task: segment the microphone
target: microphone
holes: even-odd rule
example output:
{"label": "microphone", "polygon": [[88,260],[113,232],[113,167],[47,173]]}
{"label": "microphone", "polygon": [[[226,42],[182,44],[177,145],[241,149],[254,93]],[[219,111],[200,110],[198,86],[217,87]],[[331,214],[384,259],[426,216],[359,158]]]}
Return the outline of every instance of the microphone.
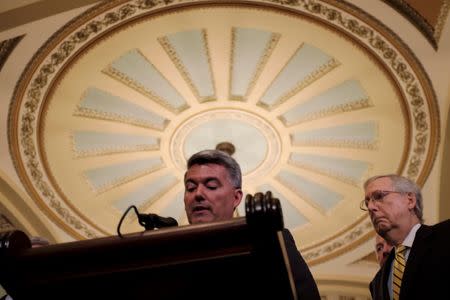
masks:
{"label": "microphone", "polygon": [[156,214],[148,213],[150,214],[140,214],[139,212],[138,217],[139,224],[145,227],[145,230],[155,230],[153,229],[158,228],[169,227],[178,226],[177,220],[171,217],[162,217]]}
{"label": "microphone", "polygon": [[141,226],[145,227],[145,230],[153,230],[156,228],[170,227],[175,226],[179,226],[175,218],[169,217],[162,217],[156,214],[141,214],[135,205],[130,205],[121,217],[117,227],[117,231],[119,238],[124,238],[120,231],[121,226],[124,219],[128,212],[132,209],[134,210],[138,218],[138,221]]}

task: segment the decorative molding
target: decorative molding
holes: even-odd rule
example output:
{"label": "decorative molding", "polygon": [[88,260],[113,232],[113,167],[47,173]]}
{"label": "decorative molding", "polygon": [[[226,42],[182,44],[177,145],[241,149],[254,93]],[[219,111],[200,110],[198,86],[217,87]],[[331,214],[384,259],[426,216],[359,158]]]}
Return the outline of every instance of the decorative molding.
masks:
{"label": "decorative molding", "polygon": [[[332,0],[327,0],[344,9],[344,11],[340,11],[329,4],[311,0],[265,0],[266,2],[278,4],[308,13],[343,30],[349,34],[356,36],[388,66],[390,71],[398,80],[411,108],[411,116],[414,125],[413,130],[412,153],[408,153],[409,157],[406,169],[399,171],[409,178],[423,184],[431,169],[439,142],[439,114],[436,97],[428,76],[409,48],[391,31],[382,25],[375,19],[363,13],[353,5]],[[387,36],[386,37],[364,23],[364,19],[380,27]],[[393,41],[399,47],[404,47],[402,53],[390,43]],[[361,16],[361,20],[357,20],[354,15],[348,15],[346,11]],[[408,60],[402,55],[409,55]]]}
{"label": "decorative molding", "polygon": [[[351,177],[346,175],[341,172],[330,169],[324,169],[296,161],[295,161],[290,158],[289,157],[288,163],[294,166],[315,172],[319,174],[334,178],[346,183],[354,186],[359,188],[361,185],[361,180],[357,180]],[[365,173],[369,173],[372,168],[372,164],[369,164],[369,170]]]}
{"label": "decorative molding", "polygon": [[277,44],[281,36],[280,34],[276,33],[272,33],[270,41],[267,44],[263,54],[260,58],[256,68],[248,86],[246,92],[244,96],[237,95],[233,95],[231,90],[232,86],[231,86],[234,67],[234,58],[236,43],[236,32],[237,28],[233,27],[232,29],[231,54],[230,58],[229,85],[229,99],[236,101],[247,101],[249,95],[253,89],[265,66]]}
{"label": "decorative molding", "polygon": [[263,162],[258,167],[248,174],[245,174],[246,181],[250,181],[253,178],[260,178],[268,173],[275,165],[278,161],[281,154],[281,142],[278,132],[265,120],[255,114],[241,110],[232,109],[218,109],[216,110],[211,110],[189,118],[188,121],[180,125],[178,129],[174,132],[170,139],[170,148],[172,160],[179,170],[185,170],[185,160],[183,152],[183,144],[187,135],[196,127],[203,123],[220,118],[226,118],[244,122],[249,124],[260,131],[264,136],[267,142],[268,148],[268,152]]}
{"label": "decorative molding", "polygon": [[120,122],[135,125],[141,127],[152,129],[155,129],[160,131],[164,130],[170,121],[166,119],[161,126],[145,120],[138,119],[128,116],[121,115],[113,113],[78,106],[74,112],[74,116],[80,116],[95,119],[111,121]]}
{"label": "decorative molding", "polygon": [[434,26],[429,23],[425,18],[410,5],[404,0],[382,0],[384,2],[392,7],[400,13],[422,33],[433,47],[436,51],[438,48],[439,42],[443,28],[449,12],[450,4],[450,0],[442,0],[441,3],[440,10],[437,22]]}
{"label": "decorative molding", "polygon": [[[138,19],[140,13],[144,16],[154,13],[164,13],[164,8],[189,7],[189,4],[201,6],[225,5],[220,1],[197,1],[193,0],[165,1],[139,0],[126,3],[117,1],[109,2],[85,13],[58,32],[39,50],[28,65],[19,82],[12,100],[8,123],[9,131],[8,135],[10,148],[17,172],[30,194],[36,202],[42,202],[40,206],[55,222],[72,235],[81,238],[91,238],[98,237],[100,231],[94,223],[84,218],[64,201],[51,180],[41,159],[38,136],[41,109],[50,88],[55,84],[55,78],[70,62],[74,57],[80,54],[80,49],[88,49],[84,45],[104,36],[122,23],[131,22]],[[428,76],[411,51],[403,44],[399,38],[372,19],[347,7],[344,2],[301,0],[276,0],[256,1],[245,1],[246,8],[253,3],[260,8],[276,9],[281,12],[298,13],[313,18],[347,34],[358,43],[362,44],[380,63],[385,65],[386,71],[396,81],[408,108],[408,121],[412,122],[411,135],[411,151],[406,154],[406,166],[397,171],[420,183],[424,182],[430,171],[435,158],[439,141],[439,113],[435,95]],[[352,247],[368,235],[372,225],[366,218],[327,240],[312,246],[305,253],[310,262],[324,261]],[[225,4],[238,6],[242,3],[230,1]],[[280,157],[281,149],[274,149],[274,153]],[[271,138],[280,139],[275,131]],[[173,137],[170,143],[174,143]]]}
{"label": "decorative molding", "polygon": [[150,143],[150,138],[148,144],[141,143],[133,145],[125,145],[121,144],[109,145],[100,145],[94,148],[91,148],[87,150],[81,150],[77,149],[76,140],[74,133],[70,135],[71,141],[72,152],[74,153],[74,157],[77,158],[97,156],[122,153],[142,151],[149,151],[156,150],[160,149],[160,139],[155,137],[154,143]]}
{"label": "decorative molding", "polygon": [[310,73],[300,81],[295,84],[295,86],[283,94],[271,104],[263,103],[263,99],[267,92],[270,90],[274,83],[276,83],[279,76],[287,67],[293,59],[299,52],[305,44],[302,44],[293,54],[280,71],[274,78],[272,82],[268,86],[266,90],[258,101],[257,105],[269,111],[273,110],[311,84],[324,76],[341,64],[336,59],[331,57],[327,62],[321,65],[316,69]]}
{"label": "decorative molding", "polygon": [[338,105],[334,105],[328,108],[312,113],[308,114],[303,117],[296,120],[295,122],[289,123],[288,122],[282,114],[277,118],[281,120],[285,126],[292,126],[300,124],[307,121],[317,120],[318,119],[346,112],[354,111],[371,107],[373,106],[372,102],[367,98],[361,99],[352,101],[347,103]]}
{"label": "decorative molding", "polygon": [[302,249],[302,255],[307,262],[311,265],[317,264],[327,260],[330,256],[334,256],[344,252],[351,247],[354,247],[354,243],[357,241],[361,242],[364,238],[373,235],[373,226],[369,217],[367,215],[362,221],[354,227],[349,230],[344,231],[343,234],[331,239],[327,239],[324,243],[322,243],[317,246],[308,247],[308,249]]}
{"label": "decorative molding", "polygon": [[86,173],[83,174],[83,177],[88,186],[98,195],[114,188],[132,181],[136,179],[152,173],[156,171],[160,170],[166,167],[163,162],[161,165],[154,166],[150,168],[125,176],[113,179],[99,186],[95,186],[88,177]]}
{"label": "decorative molding", "polygon": [[1,71],[8,58],[15,48],[25,35],[26,34],[9,39],[0,42],[0,71]]}
{"label": "decorative molding", "polygon": [[323,216],[325,216],[327,212],[326,208],[325,208],[321,206],[315,201],[309,197],[296,186],[285,179],[278,174],[275,178],[277,181],[288,189],[294,194],[298,196],[299,198],[303,200],[316,210]]}
{"label": "decorative molding", "polygon": [[320,139],[314,139],[306,140],[299,142],[294,140],[293,136],[291,134],[291,141],[292,145],[296,146],[323,147],[348,148],[359,149],[374,150],[378,149],[377,142],[367,141],[349,140],[351,139],[341,140],[328,138]]}
{"label": "decorative molding", "polygon": [[217,98],[216,93],[215,82],[211,66],[211,62],[210,51],[208,46],[207,37],[207,33],[205,29],[202,29],[201,32],[203,43],[203,47],[205,50],[205,54],[207,58],[208,68],[212,85],[213,95],[205,97],[200,96],[200,94],[194,83],[188,70],[186,70],[182,61],[178,56],[177,52],[171,44],[169,40],[166,36],[158,38],[158,40],[163,48],[174,64],[188,85],[195,96],[198,102],[202,103],[209,101],[215,101]]}
{"label": "decorative molding", "polygon": [[[178,114],[183,111],[189,108],[189,105],[186,103],[177,107],[171,104],[168,100],[163,98],[159,96],[153,91],[144,86],[135,80],[131,78],[126,74],[115,68],[111,65],[109,65],[102,71],[106,74],[139,92],[175,114]],[[177,91],[170,83],[170,81],[166,78],[164,76],[137,48],[136,50],[138,54],[143,58],[154,68],[155,72],[169,84],[174,91]]]}

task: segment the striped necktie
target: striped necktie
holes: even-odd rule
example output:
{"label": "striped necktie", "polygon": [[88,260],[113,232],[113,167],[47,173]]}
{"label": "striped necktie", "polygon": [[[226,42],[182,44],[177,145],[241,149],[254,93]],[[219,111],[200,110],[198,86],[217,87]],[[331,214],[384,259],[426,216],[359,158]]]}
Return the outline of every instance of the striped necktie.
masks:
{"label": "striped necktie", "polygon": [[406,246],[402,245],[401,245],[395,248],[395,256],[393,274],[393,300],[398,300],[399,298],[402,279],[406,263],[404,253],[407,248]]}

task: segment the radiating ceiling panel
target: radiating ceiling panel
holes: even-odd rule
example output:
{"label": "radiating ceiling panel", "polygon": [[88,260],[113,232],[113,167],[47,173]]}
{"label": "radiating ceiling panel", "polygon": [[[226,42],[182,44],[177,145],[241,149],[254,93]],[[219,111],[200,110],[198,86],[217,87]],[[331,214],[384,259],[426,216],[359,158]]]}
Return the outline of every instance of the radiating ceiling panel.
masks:
{"label": "radiating ceiling panel", "polygon": [[163,117],[138,105],[134,104],[129,101],[113,95],[97,88],[91,87],[85,92],[81,101],[75,110],[74,115],[101,119],[127,123],[139,126],[161,130],[163,130],[167,125],[169,121]]}
{"label": "radiating ceiling panel", "polygon": [[127,134],[122,134],[86,131],[76,131],[72,133],[73,145],[73,150],[76,157],[83,157],[97,155],[102,155],[114,153],[128,152],[150,150],[154,150],[159,149],[159,138],[148,136],[142,136]]}
{"label": "radiating ceiling panel", "polygon": [[360,123],[356,123],[330,127],[308,130],[297,131],[291,134],[291,141],[294,146],[317,146],[346,147],[353,148],[374,149],[376,146],[378,131],[376,122],[362,122]]}
{"label": "radiating ceiling panel", "polygon": [[168,109],[176,113],[178,113],[188,108],[187,102],[185,100],[182,96],[172,85],[156,68],[140,51],[134,49],[124,54],[116,60],[111,63],[104,71],[106,73],[120,81],[126,85],[137,90]]}
{"label": "radiating ceiling panel", "polygon": [[170,174],[166,174],[157,178],[146,184],[142,187],[138,189],[130,191],[127,195],[115,201],[113,206],[123,213],[129,206],[133,205],[137,206],[141,211],[146,210],[151,204],[170,190],[178,181],[178,180],[174,175]]}
{"label": "radiating ceiling panel", "polygon": [[338,65],[338,61],[320,49],[305,43],[297,50],[270,85],[261,98],[258,103],[263,107],[270,110],[276,107],[319,78],[323,76]]}
{"label": "radiating ceiling panel", "polygon": [[306,121],[313,120],[339,113],[351,111],[366,108],[371,106],[368,96],[357,80],[350,80],[344,82],[339,85],[332,88],[317,96],[313,97],[305,102],[295,106],[279,117],[282,122],[287,126],[294,125]]}
{"label": "radiating ceiling panel", "polygon": [[231,73],[230,84],[230,99],[237,100],[246,101],[247,96],[255,84],[258,77],[265,65],[280,36],[276,33],[249,28],[232,28],[232,57],[230,75]]}
{"label": "radiating ceiling panel", "polygon": [[122,163],[118,163],[85,171],[84,175],[93,189],[97,192],[101,192],[142,176],[164,167],[164,163],[161,158],[148,158],[150,159],[135,160]]}
{"label": "radiating ceiling panel", "polygon": [[286,170],[282,170],[277,174],[276,178],[280,183],[284,185],[291,190],[301,198],[307,201],[312,204],[321,211],[326,212],[333,208],[333,207],[343,199],[343,195],[340,194],[332,190],[327,187]]}
{"label": "radiating ceiling panel", "polygon": [[182,75],[189,85],[199,102],[204,102],[216,99],[213,74],[211,70],[209,52],[207,40],[207,35],[205,30],[190,30],[171,34],[158,39]]}
{"label": "radiating ceiling panel", "polygon": [[264,193],[267,191],[271,191],[274,198],[279,198],[282,209],[284,220],[284,224],[286,228],[292,229],[297,228],[304,225],[309,223],[308,219],[293,205],[290,200],[286,199],[284,195],[276,190],[272,185],[268,184],[264,184],[259,186],[258,190]]}
{"label": "radiating ceiling panel", "polygon": [[330,176],[359,187],[362,180],[366,175],[371,166],[371,164],[365,161],[341,158],[321,155],[301,153],[291,153],[289,158],[288,163],[299,167],[314,171],[318,173]]}

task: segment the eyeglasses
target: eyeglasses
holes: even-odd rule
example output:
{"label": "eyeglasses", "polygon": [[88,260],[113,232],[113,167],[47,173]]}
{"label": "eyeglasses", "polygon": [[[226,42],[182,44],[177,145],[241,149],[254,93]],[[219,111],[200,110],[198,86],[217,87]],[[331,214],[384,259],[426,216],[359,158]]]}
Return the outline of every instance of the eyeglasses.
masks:
{"label": "eyeglasses", "polygon": [[366,211],[368,211],[368,206],[370,201],[372,201],[375,203],[381,203],[386,196],[391,193],[395,193],[402,194],[405,192],[391,191],[381,190],[377,190],[373,192],[372,193],[372,194],[361,201],[360,205],[360,209]]}

